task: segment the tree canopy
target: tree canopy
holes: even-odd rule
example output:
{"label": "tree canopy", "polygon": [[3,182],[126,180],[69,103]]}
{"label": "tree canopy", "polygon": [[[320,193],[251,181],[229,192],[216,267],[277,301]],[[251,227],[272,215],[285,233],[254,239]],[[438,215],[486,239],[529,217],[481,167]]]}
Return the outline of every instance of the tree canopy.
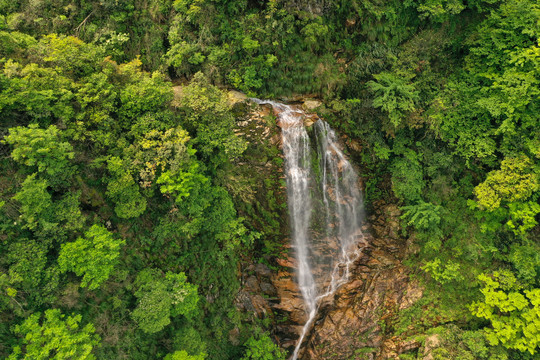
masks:
{"label": "tree canopy", "polygon": [[[421,344],[432,332],[442,339],[434,354],[442,358],[526,360],[538,357],[540,277],[540,115],[540,5],[535,0],[351,0],[164,0],[134,1],[0,0],[0,339],[0,359],[283,359],[280,323],[290,321],[277,313],[260,320],[238,310],[248,264],[265,263],[273,272],[281,269],[276,259],[286,251],[287,207],[284,200],[279,141],[249,137],[261,129],[244,124],[251,105],[231,103],[226,91],[236,89],[249,96],[295,102],[301,97],[319,98],[323,104],[316,109],[351,146],[350,156],[361,169],[368,214],[383,202],[397,205],[409,273],[424,287],[420,317],[411,310],[396,311],[383,335]],[[271,113],[265,120],[267,133],[278,131]],[[422,358],[422,352],[413,349],[400,355],[405,359]]]}

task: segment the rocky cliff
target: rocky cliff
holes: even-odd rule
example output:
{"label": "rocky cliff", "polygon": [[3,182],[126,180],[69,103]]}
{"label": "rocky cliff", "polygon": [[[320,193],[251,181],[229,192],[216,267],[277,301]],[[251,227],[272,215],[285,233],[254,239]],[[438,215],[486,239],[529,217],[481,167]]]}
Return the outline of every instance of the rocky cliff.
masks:
{"label": "rocky cliff", "polygon": [[[391,334],[392,323],[398,311],[411,306],[422,294],[422,289],[414,282],[409,279],[407,268],[402,263],[406,255],[407,247],[406,240],[400,236],[400,211],[396,205],[379,202],[369,206],[374,210],[368,215],[364,229],[366,236],[364,241],[358,244],[361,255],[355,262],[350,281],[339,289],[332,298],[321,304],[317,319],[302,347],[300,359],[389,359],[398,358],[399,354],[420,347],[419,343],[403,340]],[[237,306],[247,312],[251,312],[259,318],[271,318],[274,338],[282,348],[292,352],[306,318],[303,301],[295,280],[295,257],[290,249],[282,166],[281,162],[261,156],[262,148],[270,146],[280,149],[279,125],[275,121],[274,110],[268,106],[246,105],[241,94],[231,92],[231,99],[238,107],[249,106],[244,117],[238,123],[238,133],[250,141],[246,162],[240,166],[248,166],[256,178],[274,179],[274,181],[256,181],[255,194],[259,204],[255,212],[263,213],[272,211],[270,202],[275,202],[273,211],[279,209],[279,214],[275,219],[280,225],[274,224],[276,232],[275,237],[267,242],[280,245],[264,257],[262,263],[246,265],[242,271],[243,286],[237,297]],[[310,100],[298,105],[308,109],[318,106],[320,103]],[[316,114],[306,117],[306,126],[316,120]],[[357,147],[351,145],[350,152],[358,151]],[[280,153],[273,152],[274,156],[280,158]],[[260,214],[254,217],[265,217]]]}

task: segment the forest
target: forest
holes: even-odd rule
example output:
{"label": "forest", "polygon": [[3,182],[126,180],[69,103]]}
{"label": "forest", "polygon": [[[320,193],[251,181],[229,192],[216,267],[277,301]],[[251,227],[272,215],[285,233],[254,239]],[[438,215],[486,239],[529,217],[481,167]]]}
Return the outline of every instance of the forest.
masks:
{"label": "forest", "polygon": [[[396,315],[389,335],[410,334],[420,341],[430,334],[439,333],[442,343],[431,359],[531,360],[540,358],[540,4],[536,0],[275,0],[0,0],[0,359],[47,359],[284,360],[288,355],[275,340],[275,319],[259,319],[239,310],[234,302],[242,283],[239,273],[246,263],[263,263],[274,269],[281,250],[279,217],[288,208],[276,200],[278,189],[284,186],[278,175],[264,179],[241,166],[251,155],[263,156],[281,166],[278,148],[257,149],[234,130],[250,106],[232,107],[226,92],[233,89],[252,97],[290,101],[305,95],[322,100],[316,112],[344,137],[360,142],[363,151],[357,160],[365,186],[365,200],[368,213],[381,200],[399,206],[401,234],[415,248],[405,260],[411,274],[425,289],[417,305]],[[399,360],[425,359],[418,350],[402,353]],[[255,194],[259,182],[268,192]]]}

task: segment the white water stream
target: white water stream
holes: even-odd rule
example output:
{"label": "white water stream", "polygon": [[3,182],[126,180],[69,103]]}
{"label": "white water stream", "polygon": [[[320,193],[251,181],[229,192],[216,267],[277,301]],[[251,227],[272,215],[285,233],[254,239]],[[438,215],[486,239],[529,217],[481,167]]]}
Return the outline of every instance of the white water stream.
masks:
{"label": "white water stream", "polygon": [[339,286],[347,282],[350,274],[350,267],[359,254],[357,244],[363,237],[361,226],[363,218],[363,201],[358,185],[358,178],[353,168],[340,149],[335,133],[326,122],[319,120],[312,125],[310,137],[304,123],[306,115],[300,108],[270,101],[254,100],[261,104],[269,104],[275,108],[281,126],[289,209],[293,242],[297,263],[297,280],[306,308],[307,319],[291,359],[296,360],[305,337],[309,332],[316,318],[318,307],[323,298],[333,295]]}

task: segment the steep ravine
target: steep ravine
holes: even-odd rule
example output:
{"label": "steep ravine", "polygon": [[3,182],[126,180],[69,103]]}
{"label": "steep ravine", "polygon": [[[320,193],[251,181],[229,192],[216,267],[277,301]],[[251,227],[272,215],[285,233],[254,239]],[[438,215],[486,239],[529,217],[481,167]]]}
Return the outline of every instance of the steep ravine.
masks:
{"label": "steep ravine", "polygon": [[[349,281],[337,290],[332,299],[328,299],[321,305],[313,327],[304,340],[299,359],[397,359],[399,354],[421,346],[413,341],[407,342],[392,334],[391,325],[398,311],[411,306],[422,294],[421,288],[415,283],[410,281],[407,269],[402,263],[407,251],[406,240],[399,235],[399,210],[396,205],[379,202],[370,206],[374,210],[367,214],[367,221],[363,228],[366,238],[358,244],[361,254],[353,264]],[[242,270],[243,286],[237,297],[237,306],[247,312],[253,312],[258,318],[271,318],[274,339],[290,353],[294,348],[306,319],[305,309],[302,296],[295,281],[296,260],[290,248],[289,226],[285,210],[279,217],[281,233],[272,240],[281,244],[280,255],[273,254],[265,258],[266,264],[247,264]],[[232,92],[231,99],[239,106],[250,106],[251,110],[238,124],[238,133],[247,139],[253,149],[268,146],[280,147],[279,127],[273,121],[274,109],[266,105],[257,106],[243,104],[243,96]],[[282,166],[276,161],[258,158],[254,156],[244,165],[261,176],[265,175],[284,179]],[[258,182],[255,194],[261,209],[268,209],[269,197],[262,193],[270,190],[274,199],[281,203],[286,200],[282,181],[279,188],[268,189],[267,183]],[[316,119],[316,115],[306,117],[307,126]],[[310,109],[315,103],[306,101],[301,105]]]}

